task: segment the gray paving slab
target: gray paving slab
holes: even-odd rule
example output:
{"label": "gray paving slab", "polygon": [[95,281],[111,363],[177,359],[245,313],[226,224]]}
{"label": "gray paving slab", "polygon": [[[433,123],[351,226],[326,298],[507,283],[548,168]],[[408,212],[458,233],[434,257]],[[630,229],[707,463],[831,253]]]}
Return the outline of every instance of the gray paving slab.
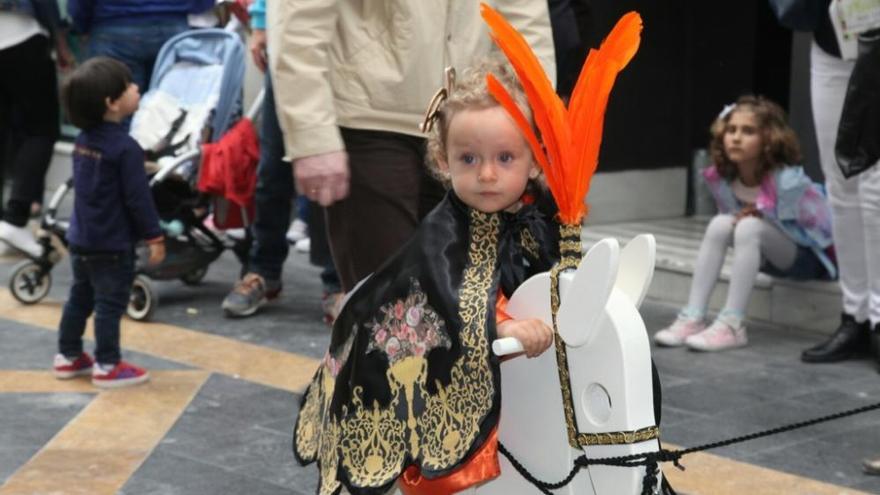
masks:
{"label": "gray paving slab", "polygon": [[[878,451],[878,435],[865,435],[864,430],[854,431],[839,433],[832,439],[806,442],[796,448],[786,448],[773,452],[764,453],[754,456],[752,462],[775,469],[782,469],[790,472],[813,473],[820,471],[827,477],[824,481],[865,491],[869,493],[880,493],[880,478],[873,476],[867,476],[862,473],[860,463],[854,463],[849,459],[853,456],[860,457],[876,456]],[[880,431],[876,426],[874,432]]]}
{"label": "gray paving slab", "polygon": [[[314,493],[317,481],[317,474],[314,468],[302,468],[295,462],[292,452],[292,427],[301,396],[221,375],[212,375],[150,457],[145,465],[130,479],[125,488],[126,493],[139,493],[141,489],[161,490],[162,486],[151,488],[152,484],[164,482],[156,479],[155,473],[169,458],[186,460],[193,468],[182,472],[175,472],[176,486],[190,487],[194,477],[206,471],[219,472],[234,485],[248,486],[248,491],[194,492],[199,493],[264,493],[276,493],[261,485],[287,490],[287,493]],[[250,482],[256,485],[251,492]],[[226,485],[215,485],[230,490]]]}
{"label": "gray paving slab", "polygon": [[134,477],[127,482],[119,493],[123,495],[237,495],[241,494],[254,495],[298,495],[308,493],[297,488],[280,486],[242,473],[232,472],[226,469],[186,457],[158,450],[143,464]]}
{"label": "gray paving slab", "polygon": [[0,484],[25,463],[92,400],[94,394],[80,393],[13,393],[0,395]]}

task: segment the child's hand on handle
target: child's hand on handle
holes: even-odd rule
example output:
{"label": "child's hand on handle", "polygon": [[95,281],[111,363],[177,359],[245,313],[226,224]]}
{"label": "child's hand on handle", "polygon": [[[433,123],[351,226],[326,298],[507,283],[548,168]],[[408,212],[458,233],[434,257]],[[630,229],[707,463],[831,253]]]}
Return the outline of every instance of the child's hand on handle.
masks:
{"label": "child's hand on handle", "polygon": [[498,325],[497,332],[499,338],[512,337],[518,340],[521,344],[527,357],[531,358],[536,357],[543,353],[553,342],[553,330],[540,319],[529,319],[515,320],[511,319],[503,322]]}
{"label": "child's hand on handle", "polygon": [[154,266],[159,264],[164,260],[166,253],[164,241],[164,235],[147,241],[149,249],[149,257],[148,261],[149,265]]}
{"label": "child's hand on handle", "polygon": [[739,211],[736,215],[734,221],[734,225],[742,219],[746,217],[753,216],[751,217],[761,218],[762,214],[761,213],[754,204],[748,204]]}

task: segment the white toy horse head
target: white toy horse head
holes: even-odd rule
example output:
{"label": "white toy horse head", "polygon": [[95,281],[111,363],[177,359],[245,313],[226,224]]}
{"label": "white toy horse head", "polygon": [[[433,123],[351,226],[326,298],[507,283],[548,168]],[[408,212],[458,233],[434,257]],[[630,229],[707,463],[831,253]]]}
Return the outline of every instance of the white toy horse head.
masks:
{"label": "white toy horse head", "polygon": [[[654,236],[642,235],[635,238],[621,251],[616,240],[604,239],[591,248],[575,271],[563,272],[559,277],[560,305],[557,314],[558,332],[565,344],[570,378],[570,398],[579,437],[590,439],[592,434],[642,431],[655,425],[650,350],[646,330],[638,310],[653,276],[655,253]],[[574,449],[570,444],[556,352],[551,349],[534,359],[515,358],[502,364],[502,407],[498,438],[517,460],[538,480],[557,483],[569,474],[576,458],[583,454],[590,458],[615,457],[658,450],[657,440],[611,445],[589,445]],[[624,495],[640,493],[644,468],[629,468],[595,465],[583,470],[565,487],[554,492],[574,495]],[[506,312],[515,318],[539,318],[551,325],[550,273],[541,273],[524,282],[510,299]],[[474,489],[479,494],[535,493],[535,489],[502,457],[502,476]],[[505,352],[504,348],[517,342],[501,339],[492,345],[498,354]]]}

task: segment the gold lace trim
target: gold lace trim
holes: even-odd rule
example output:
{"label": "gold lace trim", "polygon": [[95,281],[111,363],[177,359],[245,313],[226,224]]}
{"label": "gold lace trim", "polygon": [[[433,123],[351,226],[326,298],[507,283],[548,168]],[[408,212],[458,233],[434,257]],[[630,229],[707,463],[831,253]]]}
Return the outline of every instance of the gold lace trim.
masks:
{"label": "gold lace trim", "polygon": [[579,447],[598,445],[617,445],[638,443],[659,438],[659,429],[656,425],[636,430],[601,433],[579,433],[577,436],[577,443]]}
{"label": "gold lace trim", "polygon": [[539,251],[539,246],[537,241],[529,229],[526,228],[521,230],[520,237],[520,241],[523,248],[528,254],[534,258],[538,258],[540,254]]}

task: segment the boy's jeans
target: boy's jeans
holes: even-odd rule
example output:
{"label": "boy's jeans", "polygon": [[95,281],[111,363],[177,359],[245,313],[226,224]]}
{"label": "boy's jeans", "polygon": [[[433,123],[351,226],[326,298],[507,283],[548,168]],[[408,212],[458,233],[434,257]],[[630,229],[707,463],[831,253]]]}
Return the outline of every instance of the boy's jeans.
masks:
{"label": "boy's jeans", "polygon": [[96,346],[95,359],[99,364],[114,365],[120,361],[120,320],[128,305],[132,283],[134,278],[135,257],[133,251],[102,254],[90,254],[76,253],[72,248],[70,257],[73,271],[73,281],[64,310],[59,329],[59,352],[69,358],[74,358],[80,355],[83,349],[82,339],[87,319],[94,310],[95,316],[94,321]]}

